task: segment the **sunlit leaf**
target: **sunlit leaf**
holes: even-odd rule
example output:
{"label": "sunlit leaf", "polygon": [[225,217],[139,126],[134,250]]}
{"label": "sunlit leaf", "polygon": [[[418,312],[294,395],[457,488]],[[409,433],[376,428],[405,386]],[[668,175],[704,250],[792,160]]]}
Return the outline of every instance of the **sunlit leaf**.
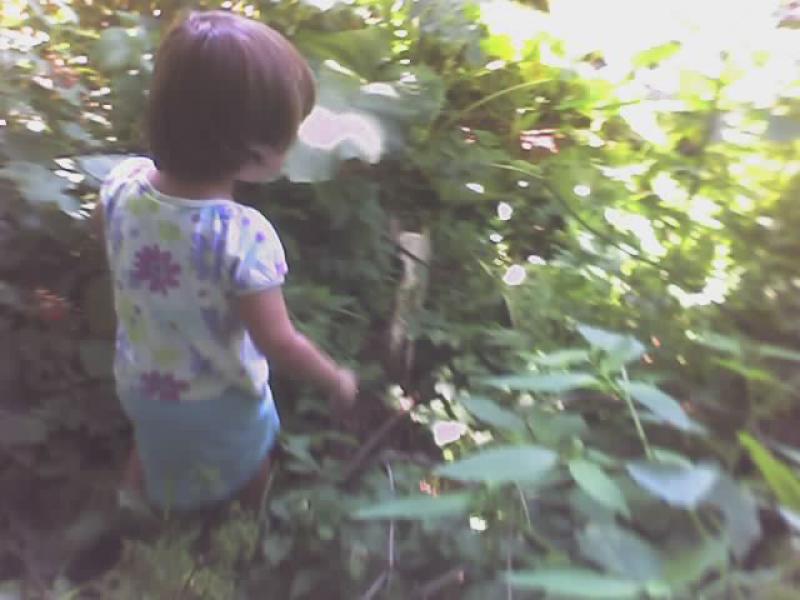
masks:
{"label": "sunlit leaf", "polygon": [[506,429],[510,431],[521,431],[525,429],[525,424],[523,420],[514,413],[502,407],[495,402],[487,398],[479,396],[471,396],[460,400],[461,404],[475,417],[479,420],[489,425],[502,429]]}
{"label": "sunlit leaf", "polygon": [[643,589],[640,583],[626,579],[605,575],[592,571],[575,568],[549,568],[532,571],[517,571],[506,576],[506,580],[514,587],[522,589],[530,589],[542,591],[559,597],[577,599],[610,600],[622,600],[639,598]]}
{"label": "sunlit leaf", "polygon": [[598,383],[597,379],[589,373],[581,373],[572,372],[568,373],[514,375],[488,378],[483,381],[489,385],[500,388],[506,388],[516,391],[522,391],[559,394],[574,389],[590,387]]}
{"label": "sunlit leaf", "polygon": [[546,448],[530,445],[524,446],[502,446],[484,450],[453,463],[440,466],[435,470],[436,474],[446,478],[465,481],[476,481],[488,483],[519,482],[526,482],[530,483],[539,481],[555,466],[557,459],[556,453]]}
{"label": "sunlit leaf", "polygon": [[743,350],[741,342],[736,338],[719,334],[712,332],[702,332],[695,337],[694,341],[699,344],[712,349],[739,357],[743,356]]}
{"label": "sunlit leaf", "polygon": [[776,458],[772,453],[749,434],[743,432],[739,434],[740,443],[745,447],[772,491],[783,505],[795,511],[800,511],[800,477],[785,464]]}
{"label": "sunlit leaf", "polygon": [[704,430],[688,416],[678,402],[670,396],[659,389],[645,382],[635,381],[626,382],[618,379],[618,384],[629,392],[632,398],[647,408],[662,421],[684,431],[693,432],[700,432]]}
{"label": "sunlit leaf", "polygon": [[580,488],[597,502],[614,511],[624,516],[629,516],[630,512],[624,496],[618,485],[599,467],[593,463],[583,460],[572,460],[568,465],[570,473]]}
{"label": "sunlit leaf", "polygon": [[628,472],[632,479],[644,489],[653,495],[676,507],[689,509],[694,508],[703,501],[716,483],[718,476],[718,469],[711,465],[702,464],[695,466],[685,466],[641,461],[629,463],[627,467]]}
{"label": "sunlit leaf", "polygon": [[436,496],[422,495],[388,500],[375,505],[360,508],[353,514],[356,519],[383,519],[414,520],[457,516],[466,512],[471,501],[471,496],[467,493],[453,493]]}
{"label": "sunlit leaf", "polygon": [[577,330],[592,347],[602,350],[611,357],[612,357],[621,365],[638,359],[644,354],[645,348],[640,342],[630,335],[625,335],[585,325],[578,325]]}
{"label": "sunlit leaf", "polygon": [[584,557],[615,575],[642,582],[646,582],[661,577],[662,563],[658,552],[653,546],[631,531],[623,529],[612,523],[604,524],[590,524],[578,535],[578,542],[581,553]]}

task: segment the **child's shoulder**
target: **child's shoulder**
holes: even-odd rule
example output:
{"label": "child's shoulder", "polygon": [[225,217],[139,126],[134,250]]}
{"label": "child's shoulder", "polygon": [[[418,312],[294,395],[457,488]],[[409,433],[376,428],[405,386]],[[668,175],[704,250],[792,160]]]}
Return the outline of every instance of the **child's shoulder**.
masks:
{"label": "child's shoulder", "polygon": [[101,188],[101,194],[106,197],[115,193],[119,190],[121,186],[145,173],[149,172],[153,167],[153,163],[149,158],[141,156],[132,156],[120,160],[108,173],[103,181]]}

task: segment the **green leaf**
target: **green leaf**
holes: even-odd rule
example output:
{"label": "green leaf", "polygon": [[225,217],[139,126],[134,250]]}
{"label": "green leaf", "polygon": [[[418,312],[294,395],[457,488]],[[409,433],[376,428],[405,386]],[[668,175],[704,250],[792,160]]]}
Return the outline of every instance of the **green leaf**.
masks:
{"label": "green leaf", "polygon": [[654,47],[641,52],[632,57],[632,65],[637,68],[647,67],[648,68],[653,67],[675,55],[681,49],[682,45],[674,40]]}
{"label": "green leaf", "polygon": [[719,334],[712,332],[702,332],[695,337],[694,341],[699,344],[708,348],[738,357],[743,356],[743,348],[741,342],[736,338]]}
{"label": "green leaf", "polygon": [[795,511],[800,511],[800,478],[785,464],[776,458],[772,453],[749,434],[743,432],[739,434],[740,443],[745,447],[772,491],[778,499],[780,503]]}
{"label": "green leaf", "polygon": [[593,499],[604,506],[624,516],[630,516],[630,511],[624,496],[619,486],[599,467],[593,463],[583,460],[574,460],[569,462],[569,471],[578,486]]}
{"label": "green leaf", "polygon": [[584,349],[566,349],[533,358],[534,362],[539,365],[549,367],[563,367],[575,364],[588,362],[590,358],[589,352]]}
{"label": "green leaf", "polygon": [[56,175],[48,169],[38,164],[19,161],[9,161],[0,171],[0,177],[8,178],[15,183],[26,200],[36,205],[56,205],[64,211],[74,211],[79,209],[80,204],[76,198],[66,193],[70,186],[67,180]]}
{"label": "green leaf", "polygon": [[793,350],[777,346],[765,344],[759,344],[757,348],[760,356],[767,358],[771,358],[795,362],[800,362],[800,352]]}
{"label": "green leaf", "polygon": [[510,431],[522,431],[526,428],[524,421],[514,413],[502,407],[495,402],[487,398],[478,396],[469,396],[471,397],[461,399],[461,404],[477,419],[489,425],[502,429],[506,429]]}
{"label": "green leaf", "polygon": [[516,391],[522,391],[559,394],[574,389],[590,387],[597,384],[598,380],[592,374],[580,372],[571,372],[567,373],[545,374],[514,375],[488,378],[483,383],[500,388],[506,388]]}
{"label": "green leaf", "polygon": [[627,472],[638,485],[655,496],[674,506],[687,509],[695,508],[698,504],[704,500],[715,484],[719,475],[718,469],[714,466],[706,464],[702,464],[695,466],[687,466],[640,461],[627,464]]}
{"label": "green leaf", "polygon": [[645,347],[637,340],[633,337],[585,325],[578,325],[577,330],[592,347],[603,351],[622,365],[640,358],[645,351]]}
{"label": "green leaf", "polygon": [[750,490],[739,484],[727,474],[721,474],[717,483],[708,497],[708,502],[718,507],[723,515],[728,536],[734,556],[740,560],[744,559],[754,544],[760,540],[762,532],[757,503],[755,498]]}
{"label": "green leaf", "polygon": [[577,568],[552,568],[533,571],[518,571],[510,574],[505,578],[512,586],[517,588],[538,590],[561,597],[573,599],[616,600],[635,599],[639,597],[643,589],[640,583],[620,578],[600,574],[596,572]]}
{"label": "green leaf", "polygon": [[120,27],[110,27],[103,30],[92,51],[93,59],[102,70],[113,71],[118,71],[136,66],[140,54],[141,48],[137,38],[129,34],[128,29]]}
{"label": "green leaf", "polygon": [[587,526],[578,536],[579,548],[584,557],[615,575],[642,582],[660,578],[662,571],[662,563],[660,555],[652,546],[637,535],[630,531],[623,529],[612,523],[593,524]]}
{"label": "green leaf", "polygon": [[375,505],[360,508],[354,514],[355,518],[364,520],[379,519],[414,520],[455,516],[463,514],[468,510],[472,496],[467,493],[453,493],[436,496],[422,495],[389,500]]}
{"label": "green leaf", "polygon": [[293,544],[293,537],[286,535],[281,535],[275,532],[271,532],[264,541],[262,546],[262,550],[266,558],[272,566],[278,565],[288,557],[291,551]]}
{"label": "green leaf", "polygon": [[664,579],[679,591],[698,581],[706,575],[711,569],[724,564],[728,561],[728,551],[727,542],[723,539],[711,538],[703,538],[698,542],[691,545],[684,545],[670,550],[669,555],[664,564]]}
{"label": "green leaf", "polygon": [[388,29],[379,27],[369,27],[364,29],[333,32],[322,32],[301,28],[294,40],[305,56],[315,57],[321,60],[334,60],[356,72],[363,77],[371,78],[378,73],[380,65],[391,55],[391,34]]}
{"label": "green leaf", "polygon": [[704,430],[688,416],[677,401],[659,389],[646,383],[638,381],[626,382],[622,380],[616,381],[623,389],[627,389],[633,399],[647,408],[663,421],[679,429],[689,432],[697,432]]}
{"label": "green leaf", "polygon": [[487,483],[518,482],[535,482],[540,480],[555,466],[557,459],[556,453],[546,448],[532,445],[522,445],[520,446],[501,446],[482,451],[454,463],[443,465],[435,470],[435,474],[452,479],[466,481],[478,481]]}

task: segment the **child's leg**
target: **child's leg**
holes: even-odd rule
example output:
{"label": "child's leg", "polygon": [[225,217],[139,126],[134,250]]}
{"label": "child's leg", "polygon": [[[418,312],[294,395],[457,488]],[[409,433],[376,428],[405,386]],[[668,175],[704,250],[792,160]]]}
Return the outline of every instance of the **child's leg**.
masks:
{"label": "child's leg", "polygon": [[122,480],[122,489],[133,492],[141,496],[145,496],[143,468],[135,442],[128,457]]}

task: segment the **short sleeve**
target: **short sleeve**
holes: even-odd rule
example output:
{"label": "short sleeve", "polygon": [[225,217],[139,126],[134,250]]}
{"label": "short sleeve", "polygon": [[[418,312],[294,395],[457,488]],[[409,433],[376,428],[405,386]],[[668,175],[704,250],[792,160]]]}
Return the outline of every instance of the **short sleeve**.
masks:
{"label": "short sleeve", "polygon": [[131,157],[122,160],[114,166],[105,178],[100,189],[100,201],[105,210],[110,213],[109,208],[113,209],[113,201],[118,194],[122,186],[140,174],[149,170],[154,166],[150,159],[143,157]]}
{"label": "short sleeve", "polygon": [[237,235],[232,236],[230,251],[233,293],[240,295],[271,289],[283,285],[288,270],[284,250],[276,231],[269,221],[256,210],[248,208],[239,215],[235,227]]}

